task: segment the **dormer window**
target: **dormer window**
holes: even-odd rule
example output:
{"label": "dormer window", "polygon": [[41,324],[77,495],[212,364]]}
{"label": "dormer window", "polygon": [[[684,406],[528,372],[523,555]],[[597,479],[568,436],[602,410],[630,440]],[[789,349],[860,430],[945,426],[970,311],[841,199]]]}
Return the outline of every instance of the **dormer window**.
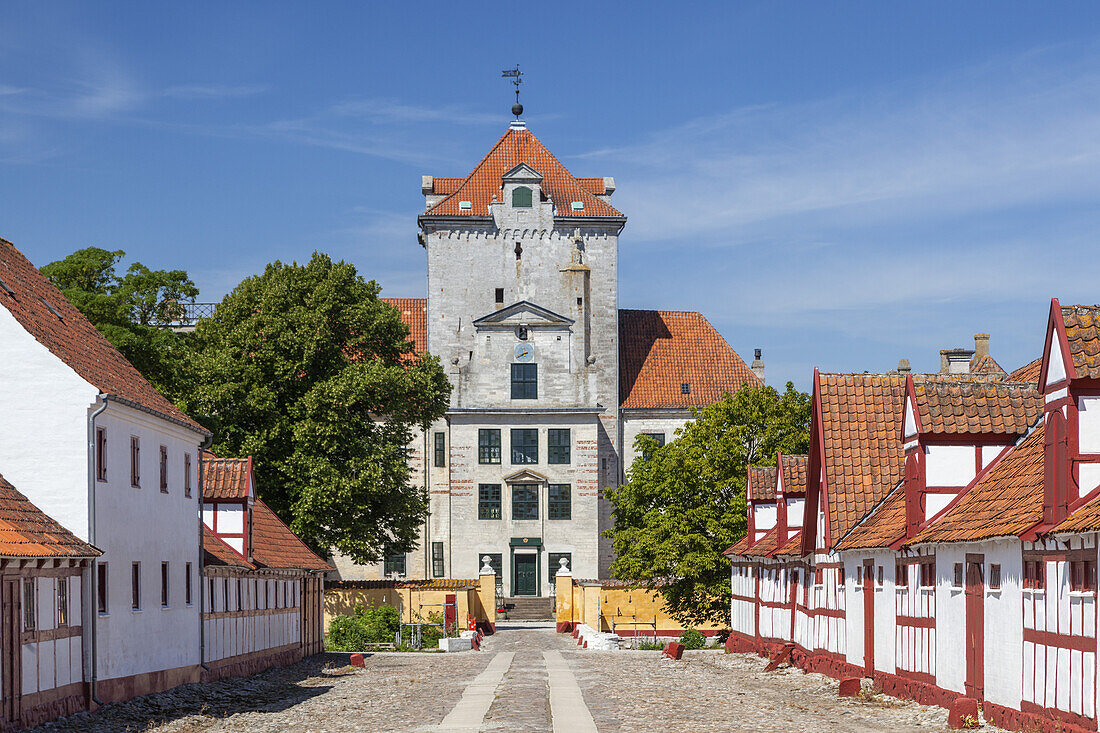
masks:
{"label": "dormer window", "polygon": [[690,383],[681,383],[681,394],[690,394],[691,392]]}
{"label": "dormer window", "polygon": [[472,201],[459,201],[459,210],[472,210]]}
{"label": "dormer window", "polygon": [[571,209],[574,211],[580,211],[584,210],[584,203],[581,201],[572,201],[571,204]]}
{"label": "dormer window", "polygon": [[532,189],[525,186],[518,186],[512,190],[512,204],[513,208],[531,208],[533,205]]}

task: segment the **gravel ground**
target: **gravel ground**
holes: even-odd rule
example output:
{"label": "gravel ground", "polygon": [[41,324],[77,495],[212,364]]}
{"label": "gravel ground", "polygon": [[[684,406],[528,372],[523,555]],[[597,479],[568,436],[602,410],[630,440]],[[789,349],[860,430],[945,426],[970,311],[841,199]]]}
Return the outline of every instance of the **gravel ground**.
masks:
{"label": "gravel ground", "polygon": [[516,654],[484,722],[483,731],[549,732],[552,728],[542,650],[559,649],[575,675],[599,730],[609,733],[743,731],[775,731],[903,733],[946,730],[947,711],[877,695],[861,700],[839,699],[836,680],[787,667],[765,674],[766,660],[750,655],[727,655],[719,651],[688,652],[682,661],[664,660],[659,652],[578,650],[570,636],[555,634],[551,626],[518,624],[499,628],[480,653],[440,654],[379,653],[367,657],[365,670],[346,667],[347,655],[330,654],[247,678],[180,687],[172,691],[106,707],[95,714],[82,714],[35,729],[41,733],[112,733],[130,731],[146,733],[249,732],[342,733],[348,731],[431,731],[456,704],[467,686],[499,651]]}

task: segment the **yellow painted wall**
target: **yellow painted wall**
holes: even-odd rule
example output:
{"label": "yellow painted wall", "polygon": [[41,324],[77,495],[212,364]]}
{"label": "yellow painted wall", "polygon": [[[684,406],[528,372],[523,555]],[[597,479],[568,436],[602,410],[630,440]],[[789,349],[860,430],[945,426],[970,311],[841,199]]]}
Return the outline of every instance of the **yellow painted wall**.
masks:
{"label": "yellow painted wall", "polygon": [[[559,583],[557,589],[559,614],[557,620],[584,623],[603,632],[615,631],[630,636],[635,629],[638,635],[652,634],[656,623],[657,634],[666,635],[683,632],[686,628],[671,618],[658,591],[651,589],[608,588],[593,584],[585,585]],[[712,625],[696,626],[701,631],[718,631],[725,627]]]}
{"label": "yellow painted wall", "polygon": [[411,588],[371,588],[367,589],[345,588],[329,588],[325,590],[324,605],[324,625],[326,632],[333,617],[341,615],[350,615],[357,607],[375,607],[386,605],[397,608],[404,623],[413,623],[417,621],[418,608],[423,621],[427,621],[430,613],[444,614],[446,596],[453,593],[456,597],[458,624],[464,629],[469,613],[473,613],[480,621],[488,620],[478,590],[475,586],[469,589],[449,590],[418,590]]}

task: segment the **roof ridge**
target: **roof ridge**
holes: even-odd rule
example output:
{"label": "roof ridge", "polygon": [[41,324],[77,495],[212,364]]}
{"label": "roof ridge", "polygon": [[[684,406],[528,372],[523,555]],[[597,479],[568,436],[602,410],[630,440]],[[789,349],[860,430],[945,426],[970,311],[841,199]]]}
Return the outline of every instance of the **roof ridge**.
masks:
{"label": "roof ridge", "polygon": [[493,154],[503,145],[505,141],[513,132],[515,128],[509,127],[506,131],[467,175],[460,180],[462,181],[453,193],[447,195],[438,202],[426,210],[424,215],[431,215],[434,210],[440,207],[455,196],[459,195],[468,184],[470,180],[488,161]]}

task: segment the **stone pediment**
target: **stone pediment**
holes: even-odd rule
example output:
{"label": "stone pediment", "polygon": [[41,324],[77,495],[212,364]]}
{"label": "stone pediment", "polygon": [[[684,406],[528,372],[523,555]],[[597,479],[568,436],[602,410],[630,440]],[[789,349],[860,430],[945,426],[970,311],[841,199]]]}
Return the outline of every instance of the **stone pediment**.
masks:
{"label": "stone pediment", "polygon": [[540,183],[543,179],[543,175],[525,163],[520,163],[503,174],[502,181],[506,183]]}
{"label": "stone pediment", "polygon": [[474,320],[473,325],[477,330],[490,329],[499,329],[504,330],[522,326],[530,328],[569,328],[574,324],[574,320],[527,301],[520,301],[487,315]]}
{"label": "stone pediment", "polygon": [[529,469],[522,469],[503,478],[506,483],[512,484],[515,483],[545,483],[548,481],[547,477]]}

